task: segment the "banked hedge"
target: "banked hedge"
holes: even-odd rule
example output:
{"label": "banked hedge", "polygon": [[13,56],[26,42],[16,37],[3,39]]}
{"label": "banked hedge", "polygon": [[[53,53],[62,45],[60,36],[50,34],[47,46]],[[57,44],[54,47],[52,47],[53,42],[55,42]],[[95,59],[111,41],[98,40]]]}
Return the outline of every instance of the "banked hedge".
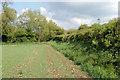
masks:
{"label": "banked hedge", "polygon": [[[88,71],[92,77],[99,78],[116,78],[120,76],[120,21],[116,19],[115,19],[106,24],[104,24],[100,26],[92,28],[86,32],[83,33],[82,31],[78,33],[66,35],[57,36],[53,39],[58,42],[59,42],[59,45],[55,45],[54,43],[53,47],[54,47],[59,51],[61,52],[67,57],[75,62],[75,64],[80,65],[81,65],[83,70]],[[85,30],[84,28],[83,30]],[[63,43],[64,42],[66,43]]]}

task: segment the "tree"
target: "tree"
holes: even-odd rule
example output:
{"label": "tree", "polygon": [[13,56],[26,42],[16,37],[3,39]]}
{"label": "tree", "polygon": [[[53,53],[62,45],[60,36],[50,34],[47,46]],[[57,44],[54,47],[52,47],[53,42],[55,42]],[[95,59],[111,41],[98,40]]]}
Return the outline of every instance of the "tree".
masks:
{"label": "tree", "polygon": [[5,2],[1,5],[3,5],[3,11],[0,16],[2,16],[1,22],[1,26],[3,34],[2,33],[3,41],[5,42],[9,41],[11,42],[15,42],[20,41],[18,42],[31,41],[39,41],[37,42],[46,41],[52,39],[55,35],[59,35],[64,33],[64,29],[59,28],[51,19],[48,23],[45,16],[41,15],[40,11],[38,10],[33,11],[25,9],[27,10],[25,11],[21,14],[19,15],[21,16],[17,17],[17,13],[16,10],[13,9],[8,7],[8,4],[10,3]]}
{"label": "tree", "polygon": [[2,36],[2,41],[5,41],[11,38],[12,37],[8,34],[11,33],[13,32],[15,28],[13,27],[15,27],[14,24],[15,21],[17,17],[17,13],[16,10],[13,9],[8,7],[9,2],[5,1],[6,2],[2,2],[2,10],[3,8],[1,15],[2,17],[1,22]]}
{"label": "tree", "polygon": [[49,36],[51,38],[55,36],[54,30],[55,30],[56,25],[51,19],[48,23]]}
{"label": "tree", "polygon": [[17,14],[16,10],[6,7],[2,8],[4,9],[4,12],[2,12],[2,28],[3,30],[8,26],[13,24],[15,19],[17,18]]}
{"label": "tree", "polygon": [[48,23],[47,28],[48,26],[49,33],[49,37],[50,39],[57,35],[60,35],[64,33],[64,29],[61,29],[61,28],[56,25],[58,24],[55,24],[51,19]]}
{"label": "tree", "polygon": [[57,26],[56,27],[55,31],[54,29],[55,35],[60,35],[64,34],[64,29],[61,28]]}
{"label": "tree", "polygon": [[1,1],[1,4],[2,8],[9,6],[8,5],[13,3],[12,0],[5,0]]}
{"label": "tree", "polygon": [[96,19],[98,20],[98,24],[100,24],[100,18]]}
{"label": "tree", "polygon": [[67,34],[76,33],[79,31],[76,29],[69,29],[67,32]]}
{"label": "tree", "polygon": [[98,28],[102,25],[95,23],[91,25],[91,28]]}
{"label": "tree", "polygon": [[42,15],[41,15],[40,11],[35,11],[34,10],[33,15],[36,15],[34,19],[35,20],[34,24],[35,23],[34,27],[36,35],[38,42],[41,41],[45,41],[47,36],[48,36],[47,22],[46,17]]}
{"label": "tree", "polygon": [[31,31],[35,33],[35,36],[38,42],[41,41],[43,41],[45,38],[47,34],[47,22],[46,17],[41,15],[40,11],[34,10],[36,11],[27,10],[29,11],[26,11],[18,17],[18,27],[24,29],[28,31]]}
{"label": "tree", "polygon": [[78,30],[85,29],[85,28],[89,28],[87,24],[81,24],[83,25],[79,26]]}

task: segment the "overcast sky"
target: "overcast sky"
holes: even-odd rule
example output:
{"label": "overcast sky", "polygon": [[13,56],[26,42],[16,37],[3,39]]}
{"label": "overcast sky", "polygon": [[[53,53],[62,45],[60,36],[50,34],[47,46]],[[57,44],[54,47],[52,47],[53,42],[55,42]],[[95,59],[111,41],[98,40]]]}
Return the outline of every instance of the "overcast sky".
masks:
{"label": "overcast sky", "polygon": [[97,22],[98,17],[99,18],[101,19],[101,24],[108,22],[108,21],[113,19],[113,18],[118,16],[118,1],[114,0],[115,1],[107,2],[109,1],[105,2],[94,2],[96,1],[90,2],[85,1],[87,2],[14,2],[14,4],[12,5],[10,5],[10,7],[15,9],[16,11],[17,9],[18,15],[18,16],[23,12],[25,11],[25,7],[27,11],[28,9],[35,10],[40,10],[41,14],[42,14],[47,17],[48,22],[51,19],[59,26],[62,28],[66,29],[67,30],[73,28],[77,29],[81,24],[86,24],[91,25],[96,22]]}

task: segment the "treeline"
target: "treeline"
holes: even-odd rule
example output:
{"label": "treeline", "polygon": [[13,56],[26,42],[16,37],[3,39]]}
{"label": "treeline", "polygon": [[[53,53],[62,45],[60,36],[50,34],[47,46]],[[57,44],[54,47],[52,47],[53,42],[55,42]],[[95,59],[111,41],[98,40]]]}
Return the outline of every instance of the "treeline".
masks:
{"label": "treeline", "polygon": [[10,2],[2,2],[2,13],[0,13],[0,18],[1,16],[0,22],[0,26],[2,34],[2,42],[12,43],[19,42],[39,42],[48,41],[52,39],[53,39],[54,36],[63,34],[64,33],[64,29],[62,29],[55,24],[52,20],[48,21],[47,22],[46,17],[41,14],[39,10],[33,10],[35,11],[29,10],[25,10],[23,14],[22,12],[17,18],[17,14],[16,10],[8,7],[9,3]]}
{"label": "treeline", "polygon": [[71,33],[71,31],[65,35],[56,36],[54,39],[57,43],[55,44],[54,42],[53,47],[54,47],[59,51],[61,52],[67,57],[71,60],[73,60],[75,64],[80,65],[81,65],[83,70],[88,72],[92,77],[97,78],[120,78],[120,20],[116,19],[113,20],[109,21],[109,22],[102,25],[96,23],[91,26],[87,26],[85,23],[85,25],[81,25],[76,31],[76,33],[74,29]]}

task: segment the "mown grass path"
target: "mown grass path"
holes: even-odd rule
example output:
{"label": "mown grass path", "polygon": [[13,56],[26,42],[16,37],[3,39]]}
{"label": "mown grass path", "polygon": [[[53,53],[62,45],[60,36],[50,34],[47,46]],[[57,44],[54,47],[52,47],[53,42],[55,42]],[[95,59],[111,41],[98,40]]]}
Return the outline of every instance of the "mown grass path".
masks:
{"label": "mown grass path", "polygon": [[74,65],[72,61],[68,60],[64,55],[55,50],[49,45],[45,44],[36,45],[30,44],[32,45],[29,44],[25,45],[3,45],[2,48],[2,77],[5,78],[23,78],[85,78],[89,77],[87,76],[82,72],[80,70],[78,66]]}

